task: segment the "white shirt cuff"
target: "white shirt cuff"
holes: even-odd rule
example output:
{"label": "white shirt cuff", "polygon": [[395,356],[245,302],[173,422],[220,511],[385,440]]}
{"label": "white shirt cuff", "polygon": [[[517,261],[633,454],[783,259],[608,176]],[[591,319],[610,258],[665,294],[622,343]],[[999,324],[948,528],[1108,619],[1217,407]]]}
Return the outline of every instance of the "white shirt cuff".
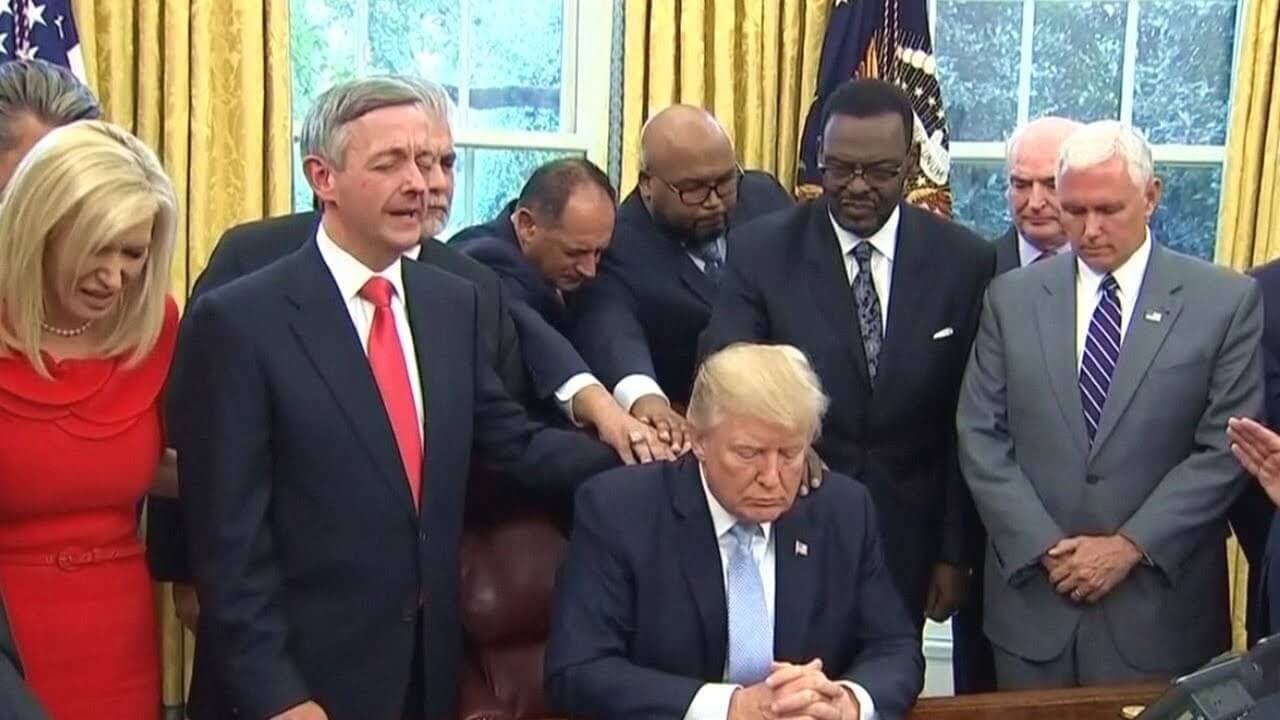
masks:
{"label": "white shirt cuff", "polygon": [[851,691],[858,703],[859,707],[859,720],[879,720],[875,710],[874,702],[869,694],[863,687],[856,683],[844,680],[841,680],[836,683]]}
{"label": "white shirt cuff", "polygon": [[695,695],[684,715],[682,720],[727,720],[732,694],[741,687],[735,684],[717,683],[708,683],[701,686]]}
{"label": "white shirt cuff", "polygon": [[632,374],[623,378],[615,385],[613,394],[618,403],[629,414],[634,403],[642,397],[653,394],[661,396],[665,399],[667,397],[655,380],[647,375],[639,374]]}
{"label": "white shirt cuff", "polygon": [[571,377],[554,391],[554,395],[561,410],[575,426],[582,426],[575,417],[572,408],[574,397],[585,388],[595,385],[604,386],[601,382],[590,373],[580,373]]}

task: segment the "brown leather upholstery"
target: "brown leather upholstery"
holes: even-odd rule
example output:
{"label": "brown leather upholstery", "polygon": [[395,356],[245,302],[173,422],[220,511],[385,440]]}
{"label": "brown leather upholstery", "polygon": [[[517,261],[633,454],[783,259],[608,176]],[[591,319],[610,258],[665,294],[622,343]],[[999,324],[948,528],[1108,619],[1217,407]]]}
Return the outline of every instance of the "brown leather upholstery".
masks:
{"label": "brown leather upholstery", "polygon": [[542,690],[543,659],[556,571],[566,551],[566,541],[547,513],[533,511],[467,526],[461,550],[462,575],[461,590],[462,613],[469,663],[469,677],[464,678],[461,697],[461,717],[467,720],[546,717],[548,713]]}

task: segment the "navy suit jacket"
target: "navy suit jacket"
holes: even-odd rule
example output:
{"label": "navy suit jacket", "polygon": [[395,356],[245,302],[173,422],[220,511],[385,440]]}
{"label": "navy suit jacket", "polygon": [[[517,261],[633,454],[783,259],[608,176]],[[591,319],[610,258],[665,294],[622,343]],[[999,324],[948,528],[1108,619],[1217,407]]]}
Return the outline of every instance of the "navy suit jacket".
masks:
{"label": "navy suit jacket", "polygon": [[920,209],[903,204],[893,266],[887,321],[874,390],[870,382],[849,280],[825,199],[764,218],[735,231],[718,302],[701,340],[704,355],[738,341],[785,343],[801,348],[811,360],[831,401],[817,449],[831,468],[867,483],[881,516],[894,519],[885,527],[887,558],[910,610],[921,622],[933,563],[970,564],[966,526],[968,491],[959,472],[955,423],[959,388],[979,318],[984,292],[995,268],[993,245],[966,229]]}
{"label": "navy suit jacket", "polygon": [[449,246],[489,268],[500,276],[511,300],[509,307],[519,335],[526,365],[537,396],[544,399],[552,398],[554,391],[575,375],[590,372],[587,364],[564,334],[567,322],[565,305],[555,288],[521,252],[510,218],[516,202],[512,201],[496,218],[484,224],[465,229],[451,238]]}
{"label": "navy suit jacket", "polygon": [[475,285],[423,263],[402,262],[406,310],[414,338],[425,405],[422,507],[415,510],[386,411],[342,296],[313,241],[277,263],[206,294],[194,305],[178,346],[187,368],[176,391],[184,406],[176,436],[192,568],[202,605],[189,709],[192,720],[268,717],[309,698],[320,702],[332,720],[399,717],[416,644],[423,644],[426,718],[455,718],[460,674],[459,546],[471,448],[512,477],[535,478],[564,492],[615,460],[583,435],[538,426],[510,399],[485,355]]}
{"label": "navy suit jacket", "polygon": [[995,274],[999,275],[1021,267],[1021,259],[1018,238],[1016,228],[1010,227],[1007,231],[993,242],[996,252],[996,261]]}
{"label": "navy suit jacket", "polygon": [[[681,718],[702,683],[722,681],[728,645],[724,576],[715,532],[695,459],[687,455],[678,461],[617,469],[589,481],[578,493],[576,520],[566,560],[560,572],[545,665],[547,694],[555,710],[571,716],[593,718]],[[866,688],[883,720],[901,719],[922,688],[924,667],[918,635],[886,570],[876,515],[866,489],[845,476],[829,473],[819,492],[800,498],[774,525],[776,575],[774,659],[802,664],[820,656],[828,677],[851,680]]]}
{"label": "navy suit jacket", "polygon": [[[524,363],[521,345],[509,311],[511,303],[498,276],[483,265],[438,242],[423,242],[419,260],[474,283],[479,291],[478,312],[480,327],[486,343],[486,355],[497,370],[509,394],[527,407],[535,405]],[[203,294],[268,265],[296,251],[315,236],[319,215],[314,212],[304,212],[247,223],[231,228],[218,241],[206,267],[195,282],[187,305],[191,308]],[[187,560],[185,529],[178,500],[153,497],[149,499],[147,517],[148,559],[153,575],[161,581],[190,582],[190,571]],[[524,500],[548,503],[558,513],[572,498],[544,498],[533,492],[522,498],[510,497],[513,502]],[[174,393],[169,393],[166,406],[170,427],[185,408]],[[172,364],[169,387],[180,386],[184,365],[180,355]],[[478,491],[470,501],[474,505],[492,505],[497,499],[490,493]],[[493,489],[483,485],[481,490]]]}
{"label": "navy suit jacket", "polygon": [[[600,275],[569,299],[571,322],[570,338],[602,382],[611,389],[622,378],[638,373],[652,377],[673,402],[686,403],[691,392],[696,362],[697,337],[707,323],[717,288],[692,261],[681,243],[665,234],[647,211],[637,189],[620,205],[612,241],[601,262]],[[773,177],[763,172],[748,171],[741,180],[736,208],[729,218],[730,228],[776,210],[792,207],[792,200]]]}
{"label": "navy suit jacket", "polygon": [[[1252,567],[1266,567],[1265,572],[1250,574],[1250,597],[1266,598],[1265,602],[1251,602],[1249,637],[1251,642],[1280,630],[1280,522],[1274,522],[1276,514],[1269,498],[1255,480],[1245,487],[1231,510],[1232,524]],[[1264,312],[1263,347],[1265,372],[1266,418],[1270,428],[1280,430],[1280,259],[1253,269],[1249,272],[1257,281],[1263,297]],[[1265,589],[1255,586],[1255,577],[1257,583],[1265,583]]]}

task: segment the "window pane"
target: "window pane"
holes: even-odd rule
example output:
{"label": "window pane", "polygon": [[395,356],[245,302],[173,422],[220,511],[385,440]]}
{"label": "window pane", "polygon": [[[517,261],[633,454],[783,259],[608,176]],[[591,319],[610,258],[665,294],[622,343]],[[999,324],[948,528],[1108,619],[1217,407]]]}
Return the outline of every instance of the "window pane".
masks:
{"label": "window pane", "polygon": [[1010,135],[1016,123],[1023,0],[939,0],[937,4],[937,30],[936,53],[951,141],[1000,141]]}
{"label": "window pane", "polygon": [[1237,0],[1143,0],[1140,9],[1133,119],[1136,126],[1145,128],[1152,143],[1213,144],[1225,143],[1230,94]]}
{"label": "window pane", "polygon": [[472,152],[471,171],[474,177],[470,204],[470,214],[473,224],[486,222],[495,216],[510,201],[515,199],[528,177],[538,166],[555,158],[581,154],[580,153],[552,150],[476,148]]}
{"label": "window pane", "polygon": [[468,73],[470,88],[468,127],[536,131],[573,131],[570,119],[561,117],[561,99],[563,55],[563,0],[526,0],[502,3],[471,1],[470,54]]}
{"label": "window pane", "polygon": [[1160,163],[1156,169],[1163,182],[1163,196],[1151,223],[1153,236],[1161,243],[1180,252],[1212,260],[1215,247],[1221,185],[1221,166]]}
{"label": "window pane", "polygon": [[1004,233],[1010,225],[1006,195],[1007,184],[1003,162],[997,161],[975,161],[953,160],[950,175],[953,197],[954,219],[988,239],[993,239]]}
{"label": "window pane", "polygon": [[1122,2],[1040,0],[1036,2],[1033,41],[1030,116],[1060,115],[1084,121],[1117,119],[1119,115],[1127,5]]}
{"label": "window pane", "polygon": [[363,63],[356,35],[348,30],[354,23],[357,0],[290,0],[290,54],[292,82],[292,108],[295,138],[314,98],[333,84],[355,78],[362,73]]}
{"label": "window pane", "polygon": [[456,102],[459,79],[460,52],[461,0],[365,0],[368,4],[369,61],[372,71],[421,75],[446,86]]}

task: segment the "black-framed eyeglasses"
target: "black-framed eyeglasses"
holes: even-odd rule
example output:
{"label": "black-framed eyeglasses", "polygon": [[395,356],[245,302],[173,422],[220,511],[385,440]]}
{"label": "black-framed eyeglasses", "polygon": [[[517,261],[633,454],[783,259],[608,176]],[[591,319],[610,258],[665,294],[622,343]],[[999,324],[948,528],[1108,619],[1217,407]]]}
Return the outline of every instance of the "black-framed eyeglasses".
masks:
{"label": "black-framed eyeglasses", "polygon": [[699,206],[706,202],[713,191],[720,200],[736,195],[740,181],[745,173],[739,164],[734,169],[730,174],[711,182],[692,182],[685,187],[679,187],[662,178],[650,173],[649,176],[658,179],[677,195],[682,203],[689,206]]}
{"label": "black-framed eyeglasses", "polygon": [[880,163],[868,165],[857,163],[846,163],[839,161],[828,161],[818,167],[827,180],[836,185],[841,186],[847,185],[855,176],[862,176],[869,182],[875,184],[887,183],[898,177],[904,167],[900,164]]}

